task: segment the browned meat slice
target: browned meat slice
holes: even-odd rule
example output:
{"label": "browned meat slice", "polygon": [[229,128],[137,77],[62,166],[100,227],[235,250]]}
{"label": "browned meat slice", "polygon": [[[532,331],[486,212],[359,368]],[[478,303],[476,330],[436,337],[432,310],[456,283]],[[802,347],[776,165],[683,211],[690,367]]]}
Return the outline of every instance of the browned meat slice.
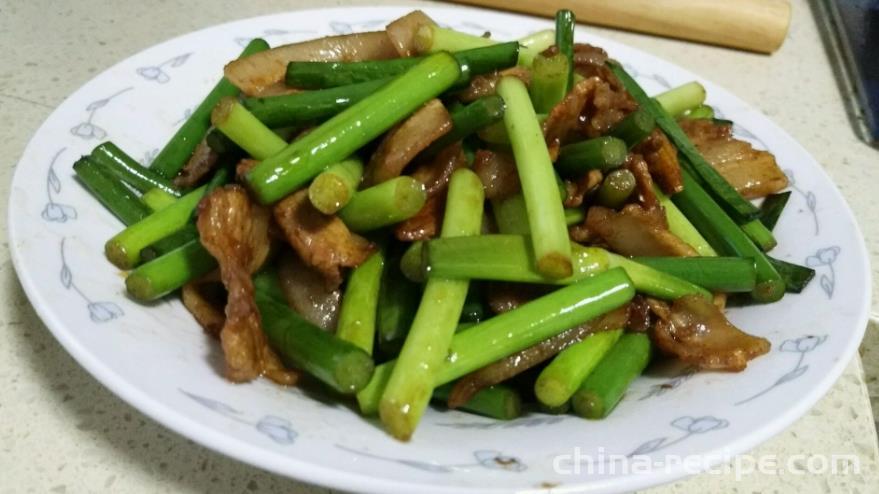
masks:
{"label": "browned meat slice", "polygon": [[[596,69],[600,67],[605,67],[606,63],[609,58],[605,50],[599,47],[582,43],[574,43],[573,58],[575,71],[585,78],[599,75]],[[558,54],[558,49],[556,45],[552,45],[541,53],[545,56],[550,57]],[[608,81],[603,77],[599,77],[603,80]],[[593,73],[586,73],[589,71]]]}
{"label": "browned meat slice", "polygon": [[642,142],[633,148],[633,152],[642,155],[653,178],[665,193],[671,195],[683,191],[683,186],[680,167],[677,156],[677,150],[664,133],[658,128]]}
{"label": "browned meat slice", "polygon": [[622,307],[606,314],[563,332],[559,334],[471,373],[458,380],[450,393],[447,404],[449,408],[456,408],[466,403],[480,390],[509,379],[547,360],[571,345],[580,341],[591,333],[624,328],[626,323],[627,311],[626,307]]}
{"label": "browned meat slice", "polygon": [[541,285],[500,282],[494,282],[486,285],[486,302],[490,309],[496,314],[500,314],[515,309],[524,304],[551,291],[554,288]]}
{"label": "browned meat slice", "polygon": [[740,194],[749,199],[761,197],[780,191],[788,186],[788,179],[777,164],[773,155],[766,151],[754,149],[751,144],[733,137],[731,126],[718,124],[706,119],[684,119],[679,122],[685,132],[703,156]]}
{"label": "browned meat slice", "polygon": [[219,155],[214,151],[210,147],[204,139],[196,147],[192,155],[178,175],[173,181],[175,186],[184,189],[192,188],[198,185],[213,171],[218,159]]}
{"label": "browned meat slice", "polygon": [[668,320],[671,309],[666,301],[640,295],[636,295],[632,300],[629,305],[627,324],[627,329],[634,332],[647,332],[652,328],[657,320]]}
{"label": "browned meat slice", "polygon": [[650,210],[658,208],[659,204],[653,186],[653,179],[648,168],[647,164],[641,155],[630,153],[627,157],[624,165],[635,177],[638,200],[645,209]]}
{"label": "browned meat slice", "polygon": [[224,306],[227,298],[227,294],[220,280],[219,270],[215,270],[206,275],[183,286],[181,292],[182,301],[187,310],[191,313],[202,328],[211,336],[219,337],[225,321]]}
{"label": "browned meat slice", "polygon": [[453,172],[459,168],[467,166],[467,161],[460,143],[456,143],[448,146],[437,154],[432,160],[426,161],[419,163],[411,175],[415,179],[424,185],[427,196],[430,198],[436,195],[441,195],[445,192],[451,176]]}
{"label": "browned meat slice", "polygon": [[584,244],[586,245],[595,244],[598,240],[594,234],[589,230],[584,221],[578,224],[569,226],[568,231],[570,239],[578,243]]}
{"label": "browned meat slice", "polygon": [[232,185],[214,190],[200,201],[197,226],[202,244],[218,262],[222,281],[228,294],[225,310],[225,322],[219,334],[226,362],[225,376],[235,382],[248,381],[262,375],[280,384],[291,385],[297,381],[297,374],[284,369],[278,357],[269,346],[261,327],[261,320],[254,298],[254,289],[251,276],[264,261],[268,251],[268,212],[263,208],[251,202],[242,186]]}
{"label": "browned meat slice", "polygon": [[358,61],[394,58],[398,56],[397,51],[385,31],[379,31],[332,36],[280,46],[272,49],[234,60],[225,66],[224,75],[247,96],[254,96],[263,93],[271,86],[282,88],[287,66],[292,61]]}
{"label": "browned meat slice", "polygon": [[593,76],[578,82],[559,104],[551,110],[543,124],[544,135],[552,158],[556,158],[559,147],[578,134],[588,137],[595,137],[606,134],[611,128],[628,114],[636,109],[637,105],[623,88],[615,88],[612,83],[597,76]]}
{"label": "browned meat slice", "polygon": [[274,207],[274,216],[286,239],[304,262],[321,272],[331,285],[341,283],[343,267],[356,267],[367,259],[375,249],[374,245],[359,235],[352,233],[338,217],[324,215],[314,208],[308,198],[308,189],[302,189],[280,201]]}
{"label": "browned meat slice", "polygon": [[410,57],[418,54],[416,39],[416,35],[419,29],[424,26],[435,25],[435,22],[421,10],[415,10],[393,21],[386,26],[386,32],[390,40],[400,57]]}
{"label": "browned meat slice", "polygon": [[279,282],[288,304],[292,308],[306,320],[327,331],[332,331],[336,328],[341,298],[340,284],[328,283],[322,274],[304,263],[296,254],[291,252],[281,258],[278,267],[278,274]]}
{"label": "browned meat slice", "polygon": [[[574,70],[586,80],[595,78],[603,84],[597,85],[588,105],[580,114],[580,132],[588,137],[597,137],[605,134],[626,115],[637,108],[637,104],[606,64],[608,57],[606,52],[601,48],[586,44],[574,44]],[[559,53],[554,45],[543,53],[550,56]]]}
{"label": "browned meat slice", "polygon": [[486,199],[503,199],[516,194],[521,190],[521,186],[515,161],[512,155],[508,153],[485,150],[480,149],[475,153],[473,167],[474,172],[479,176],[484,186]]}
{"label": "browned meat slice", "polygon": [[599,66],[605,66],[608,59],[608,55],[604,49],[589,44],[579,43],[574,43],[574,62],[575,68]]}
{"label": "browned meat slice", "polygon": [[432,160],[421,163],[412,173],[412,177],[425,185],[428,198],[421,210],[415,215],[399,223],[395,228],[395,237],[402,241],[411,242],[433,238],[439,234],[441,227],[448,184],[452,173],[459,168],[467,166],[467,162],[460,143],[456,143],[447,147]]}
{"label": "browned meat slice", "polygon": [[607,84],[597,78],[593,77],[578,82],[564,98],[552,108],[542,126],[545,139],[553,161],[557,158],[559,147],[568,141],[572,135],[582,124],[581,120],[589,102],[593,99],[598,87]]}
{"label": "browned meat slice", "polygon": [[435,237],[440,233],[443,217],[445,201],[445,194],[437,194],[432,197],[428,198],[421,210],[413,216],[399,223],[395,228],[395,235],[398,240],[406,242],[413,242],[423,240],[428,240]]}
{"label": "browned meat slice", "polygon": [[483,97],[495,94],[496,85],[503,76],[513,76],[518,78],[523,81],[526,85],[530,85],[531,79],[531,73],[527,69],[517,66],[506,69],[472,77],[468,87],[458,93],[459,100],[463,102],[471,102]]}
{"label": "browned meat slice", "polygon": [[637,104],[625,90],[605,65],[598,70],[604,74],[595,76],[606,83],[596,87],[595,95],[586,114],[589,118],[584,123],[582,130],[587,137],[596,137],[607,134],[613,126],[619,122],[628,114],[637,109]]}
{"label": "browned meat slice", "polygon": [[652,326],[651,312],[650,307],[646,299],[641,295],[636,295],[631,301],[628,306],[627,329],[634,332],[647,332]]}
{"label": "browned meat slice", "polygon": [[569,208],[578,207],[582,205],[587,195],[591,194],[602,182],[603,178],[603,173],[599,170],[591,170],[575,181],[565,180],[566,197],[564,201],[564,206]]}
{"label": "browned meat slice", "polygon": [[666,320],[670,319],[671,309],[667,302],[651,297],[644,297],[644,300],[652,315],[661,320]]}
{"label": "browned meat slice", "polygon": [[764,338],[747,334],[730,323],[719,309],[709,301],[697,295],[688,295],[674,301],[667,319],[658,321],[652,333],[652,340],[663,352],[672,355],[685,362],[696,365],[701,369],[731,371],[740,371],[746,368],[748,361],[769,351],[770,343]]}
{"label": "browned meat slice", "polygon": [[235,171],[236,177],[237,182],[244,182],[244,176],[260,162],[253,159],[242,159],[237,163]]}
{"label": "browned meat slice", "polygon": [[637,205],[631,203],[618,212],[602,207],[594,206],[589,209],[585,223],[590,232],[601,238],[613,251],[626,256],[693,256],[698,255],[695,250],[670,232],[665,224],[664,213],[660,208],[648,211]]}
{"label": "browned meat slice", "polygon": [[380,183],[400,175],[405,167],[422,151],[426,148],[435,140],[451,130],[452,124],[449,113],[438,99],[433,99],[427,103],[403,122],[388,132],[375,152],[366,168],[364,181],[366,185],[372,185]]}

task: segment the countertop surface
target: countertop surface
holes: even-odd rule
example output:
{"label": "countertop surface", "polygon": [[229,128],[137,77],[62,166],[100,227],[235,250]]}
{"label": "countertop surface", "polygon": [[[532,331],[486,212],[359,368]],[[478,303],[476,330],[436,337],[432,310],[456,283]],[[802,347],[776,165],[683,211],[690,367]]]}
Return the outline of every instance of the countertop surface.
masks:
{"label": "countertop surface", "polygon": [[[790,35],[780,50],[771,57],[594,27],[598,33],[663,57],[720,84],[763,111],[801,142],[829,172],[853,209],[867,241],[873,268],[872,320],[858,358],[854,358],[835,386],[817,405],[791,427],[751,452],[752,456],[773,455],[783,462],[795,455],[853,454],[859,457],[860,475],[747,474],[737,481],[732,474],[705,474],[647,491],[652,493],[755,492],[875,492],[879,482],[879,452],[870,398],[879,405],[879,214],[875,206],[875,189],[879,182],[879,151],[858,140],[849,123],[837,82],[808,1],[795,0]],[[248,492],[323,493],[328,489],[307,486],[234,461],[207,450],[163,428],[111,394],[74,362],[47,331],[24,296],[9,259],[5,214],[0,216],[0,315],[3,340],[0,349],[0,493],[37,492],[70,493],[110,491],[120,493]],[[66,2],[0,0],[0,46],[4,47],[0,75],[0,187],[0,196],[5,200],[16,164],[31,135],[65,96],[115,62],[170,37],[234,19],[318,6],[395,4],[430,6],[426,2],[264,0],[256,3],[225,0],[192,0],[188,2],[87,0]]]}

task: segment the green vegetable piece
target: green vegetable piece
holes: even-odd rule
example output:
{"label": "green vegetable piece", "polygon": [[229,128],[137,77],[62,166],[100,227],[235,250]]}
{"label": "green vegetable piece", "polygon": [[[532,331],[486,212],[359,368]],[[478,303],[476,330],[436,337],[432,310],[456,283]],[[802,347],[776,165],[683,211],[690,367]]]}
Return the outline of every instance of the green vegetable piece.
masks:
{"label": "green vegetable piece", "polygon": [[274,129],[299,126],[316,122],[332,117],[364,99],[377,91],[390,82],[391,78],[385,78],[376,80],[321,90],[300,92],[292,94],[255,98],[245,98],[242,103],[254,116],[267,126]]}
{"label": "green vegetable piece", "polygon": [[212,112],[211,118],[213,125],[254,159],[263,160],[275,155],[285,148],[288,144],[281,137],[276,134],[251,113],[233,97],[226,97],[221,99]]}
{"label": "green vegetable piece", "polygon": [[96,199],[125,225],[131,225],[150,215],[151,211],[131,190],[115,177],[110,175],[105,168],[97,164],[87,157],[81,157],[73,166],[76,176]]}
{"label": "green vegetable piece", "polygon": [[451,112],[452,129],[432,143],[429,147],[422,152],[416,160],[429,159],[434,157],[446,147],[467,137],[479,130],[500,121],[503,117],[504,111],[504,104],[502,99],[495,95],[481,98],[461,108]]}
{"label": "green vegetable piece", "polygon": [[526,206],[538,271],[551,278],[563,278],[572,275],[571,252],[563,209],[552,164],[543,135],[527,93],[527,89],[520,79],[508,76],[501,79],[497,86],[497,94],[503,98],[507,109],[504,115],[504,123],[512,145]]}
{"label": "green vegetable piece", "polygon": [[[174,178],[191,156],[196,147],[205,136],[210,126],[210,116],[213,109],[220,99],[227,96],[235,96],[239,94],[239,90],[230,82],[223,77],[220,81],[196,108],[165,146],[154,159],[150,167],[151,170],[168,179]],[[257,38],[249,42],[241,54],[240,58],[269,49],[269,45],[264,40]]]}
{"label": "green vegetable piece", "polygon": [[667,195],[654,186],[654,192],[666,213],[666,219],[669,226],[669,231],[694,248],[700,256],[710,257],[717,256],[717,253],[687,218]]}
{"label": "green vegetable piece", "polygon": [[561,9],[556,12],[555,20],[556,32],[556,46],[560,54],[564,56],[567,63],[566,92],[571,90],[573,85],[574,63],[574,33],[576,25],[576,21],[574,13],[570,10],[566,9]]}
{"label": "green vegetable piece", "polygon": [[[434,386],[445,384],[498,360],[553,336],[569,328],[617,308],[628,302],[635,294],[634,288],[623,270],[613,269],[577,283],[562,288],[525,304],[513,310],[496,316],[454,335],[447,357],[439,367]],[[367,386],[356,395],[362,413],[367,415],[377,413],[379,400],[397,361],[389,361],[377,367],[374,375]]]}
{"label": "green vegetable piece", "polygon": [[616,329],[592,334],[580,341],[564,349],[542,370],[534,384],[535,395],[541,403],[549,407],[558,407],[567,402],[578,389],[584,380],[593,370],[604,356],[622,335],[622,329]]}
{"label": "green vegetable piece", "polygon": [[548,57],[539,54],[534,60],[531,85],[529,90],[535,111],[541,113],[547,113],[564,98],[567,92],[568,77],[570,73],[569,62],[563,53]]}
{"label": "green vegetable piece", "polygon": [[704,103],[706,96],[706,92],[703,86],[697,81],[693,81],[668,90],[656,96],[654,99],[671,117],[678,117],[688,111],[696,108]]}
{"label": "green vegetable piece", "polygon": [[216,261],[204,248],[199,241],[195,239],[165,254],[139,266],[128,275],[125,280],[126,288],[133,298],[140,301],[150,301],[155,300],[181,287],[187,283],[213,270],[217,265]]}
{"label": "green vegetable piece", "polygon": [[181,193],[172,183],[154,171],[144,167],[114,144],[108,141],[96,146],[89,156],[92,161],[103,167],[105,171],[121,180],[139,192],[144,193],[153,188],[157,188],[176,197],[181,197]]}
{"label": "green vegetable piece", "polygon": [[790,191],[780,193],[772,194],[766,197],[761,205],[760,220],[770,231],[774,229],[791,195]]}
{"label": "green vegetable piece", "polygon": [[351,342],[371,355],[373,351],[376,329],[376,319],[380,288],[384,265],[384,253],[380,250],[351,272],[347,282],[339,313],[336,336],[343,340]]}
{"label": "green vegetable piece", "polygon": [[611,172],[605,177],[597,192],[596,201],[599,205],[614,209],[622,207],[635,189],[636,185],[636,181],[633,173],[627,169],[619,169]]}
{"label": "green vegetable piece", "polygon": [[633,261],[682,279],[715,292],[751,292],[756,284],[756,272],[753,260],[739,257],[635,257]]}
{"label": "green vegetable piece", "polygon": [[558,159],[555,166],[561,175],[567,177],[579,177],[591,170],[595,169],[603,171],[607,171],[617,168],[622,165],[626,158],[628,151],[625,141],[615,137],[603,136],[567,145],[560,148]]}
{"label": "green vegetable piece", "polygon": [[643,108],[642,107],[629,114],[613,127],[611,129],[609,134],[624,141],[629,148],[636,146],[652,133],[656,125],[656,121],[649,111]]}
{"label": "green vegetable piece", "polygon": [[170,194],[159,188],[152,188],[145,192],[141,197],[141,199],[149,208],[153,212],[163,209],[176,201],[177,197]]}
{"label": "green vegetable piece", "polygon": [[354,196],[360,184],[364,170],[362,161],[355,155],[330,167],[315,178],[310,185],[308,190],[309,200],[315,208],[327,215],[334,214],[347,205]]}
{"label": "green vegetable piece", "polygon": [[759,248],[765,252],[772,250],[777,245],[777,241],[771,231],[764,225],[760,219],[753,219],[741,225],[741,228],[745,233]]}
{"label": "green vegetable piece", "polygon": [[278,295],[277,279],[273,273],[263,272],[254,279],[255,291],[255,300],[261,317],[262,327],[270,344],[287,365],[304,370],[336,391],[343,394],[353,394],[362,389],[371,379],[374,369],[373,359],[362,349],[327,332],[308,322],[287,306],[286,302]]}
{"label": "green vegetable piece", "polygon": [[426,202],[426,192],[423,184],[410,176],[402,175],[355,193],[346,206],[338,211],[338,215],[353,232],[364,232],[374,230],[408,219],[418,213]]}
{"label": "green vegetable piece", "polygon": [[767,256],[768,261],[776,270],[779,274],[785,285],[787,292],[796,293],[801,293],[802,291],[815,276],[815,270],[810,268],[770,257]]}
{"label": "green vegetable piece", "polygon": [[649,337],[643,333],[627,333],[614,345],[593,371],[584,381],[571,400],[574,411],[581,417],[592,419],[600,419],[606,417],[619,402],[632,381],[643,372],[650,360],[651,352],[651,345]]}
{"label": "green vegetable piece", "polygon": [[137,266],[141,260],[141,251],[148,246],[183,228],[189,221],[198,203],[204,195],[206,187],[203,186],[185,195],[169,206],[153,213],[138,222],[133,224],[109,240],[105,245],[105,255],[115,266],[121,269],[131,269]]}
{"label": "green vegetable piece", "polygon": [[672,196],[672,200],[718,253],[729,256],[735,256],[754,259],[757,281],[752,294],[755,300],[762,302],[774,302],[783,296],[785,289],[784,283],[776,270],[764,254],[701,186],[686,170],[682,170],[684,190]]}
{"label": "green vegetable piece", "polygon": [[695,119],[712,119],[715,117],[715,113],[712,107],[707,105],[702,104],[686,111],[680,118]]}
{"label": "green vegetable piece", "polygon": [[759,211],[755,206],[741,196],[712,166],[708,164],[673,118],[655,101],[647,96],[637,83],[621,66],[614,62],[607,62],[612,71],[618,78],[626,89],[638,103],[640,107],[651,113],[657,123],[677,148],[683,157],[681,164],[685,169],[692,168],[692,172],[705,182],[713,197],[717,199],[720,205],[731,214],[736,215],[735,219],[745,221],[755,218]]}
{"label": "green vegetable piece", "polygon": [[[399,355],[393,372],[382,395],[379,410],[382,421],[393,436],[399,439],[408,440],[414,431],[429,401],[436,379],[438,369],[445,358],[460,317],[469,285],[468,280],[429,279],[425,287],[424,293],[413,322]],[[459,169],[453,173],[450,180],[441,234],[445,238],[478,235],[482,223],[484,195],[482,182],[476,174],[468,169]]]}
{"label": "green vegetable piece", "polygon": [[[286,85],[303,89],[323,89],[394,77],[406,71],[424,59],[424,57],[404,57],[393,59],[350,62],[336,61],[293,61],[288,64],[286,74]],[[467,76],[462,82],[468,82],[469,76],[482,74],[514,66],[518,60],[519,44],[515,41],[459,51],[452,54],[462,68],[462,76],[466,69]]]}
{"label": "green vegetable piece", "polygon": [[[480,390],[466,403],[457,409],[500,420],[511,420],[522,415],[522,399],[519,393],[512,387],[501,384]],[[435,388],[432,399],[436,401],[446,402],[451,388],[450,384]]]}
{"label": "green vegetable piece", "polygon": [[345,158],[407,116],[427,101],[439,95],[453,84],[460,74],[458,65],[454,58],[444,52],[429,57],[405,73],[383,86],[372,94],[338,114],[308,134],[295,141],[279,153],[262,162],[248,172],[245,178],[257,199],[264,204],[273,203],[303,185],[331,165]]}

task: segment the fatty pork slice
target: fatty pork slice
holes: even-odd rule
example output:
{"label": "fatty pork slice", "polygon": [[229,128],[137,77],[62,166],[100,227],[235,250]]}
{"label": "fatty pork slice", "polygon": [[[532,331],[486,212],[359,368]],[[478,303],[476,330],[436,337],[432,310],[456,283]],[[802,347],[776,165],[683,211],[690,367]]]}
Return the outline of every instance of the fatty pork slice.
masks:
{"label": "fatty pork slice", "polygon": [[269,221],[268,211],[252,202],[243,187],[236,185],[215,189],[199,203],[197,226],[202,244],[218,262],[221,280],[228,294],[225,310],[225,321],[219,334],[226,362],[225,376],[233,382],[246,382],[262,375],[280,384],[291,385],[297,381],[297,374],[285,369],[277,356],[269,346],[262,329],[260,316],[254,298],[254,286],[250,277],[264,262],[269,249],[268,225]]}
{"label": "fatty pork slice", "polygon": [[284,45],[234,60],[224,67],[224,76],[248,96],[266,96],[285,91],[284,79],[288,64],[293,61],[342,61],[347,62],[396,58],[399,54],[385,30],[332,36]]}
{"label": "fatty pork slice", "polygon": [[656,128],[651,134],[634,148],[634,152],[642,155],[652,177],[666,194],[671,195],[683,190],[682,176],[677,155],[677,150],[664,133]]}
{"label": "fatty pork slice", "polygon": [[626,205],[620,212],[595,205],[589,209],[585,224],[590,233],[596,235],[615,252],[627,256],[697,256],[697,251],[669,231],[665,222],[663,209],[646,210],[637,204]]}
{"label": "fatty pork slice", "polygon": [[375,250],[375,246],[364,238],[350,231],[341,219],[333,215],[325,215],[316,209],[310,202],[307,189],[302,189],[286,197],[274,206],[274,216],[286,239],[304,262],[318,271],[324,276],[329,284],[340,284],[342,280],[342,269],[356,267],[366,260]]}
{"label": "fatty pork slice", "polygon": [[367,165],[365,171],[364,184],[368,186],[377,184],[399,176],[407,165],[422,151],[428,147],[431,143],[451,130],[452,126],[451,117],[442,103],[437,99],[433,99],[424,105],[404,121],[396,126],[387,133]]}
{"label": "fatty pork slice", "polygon": [[687,295],[674,302],[665,318],[660,317],[651,334],[653,342],[665,353],[705,370],[740,371],[745,369],[749,361],[768,352],[771,346],[769,340],[745,333],[730,323],[718,307],[711,302],[697,295]]}
{"label": "fatty pork slice", "polygon": [[762,197],[779,191],[788,186],[788,179],[776,162],[775,157],[767,151],[754,149],[750,143],[732,137],[732,126],[719,124],[707,119],[684,119],[679,122],[683,130],[706,160],[744,197],[750,199]]}

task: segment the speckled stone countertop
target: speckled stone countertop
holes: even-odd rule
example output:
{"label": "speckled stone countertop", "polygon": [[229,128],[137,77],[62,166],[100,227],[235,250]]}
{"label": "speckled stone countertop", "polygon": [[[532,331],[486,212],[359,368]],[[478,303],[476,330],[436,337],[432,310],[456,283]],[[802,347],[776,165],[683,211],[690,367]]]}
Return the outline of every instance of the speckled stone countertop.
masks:
{"label": "speckled stone countertop", "polygon": [[[879,217],[875,205],[875,185],[879,183],[879,152],[857,140],[848,122],[837,85],[807,0],[795,0],[791,32],[781,50],[770,57],[598,28],[597,32],[671,60],[724,86],[771,117],[796,138],[821,162],[848,199],[867,241],[873,267],[873,319],[861,350],[862,359],[855,358],[835,386],[811,411],[785,431],[756,449],[752,455],[773,454],[783,461],[797,454],[856,454],[860,459],[861,475],[747,475],[737,482],[732,475],[702,475],[647,491],[652,493],[757,492],[876,492],[879,485],[879,453],[869,395],[879,405]],[[248,492],[322,493],[328,490],[297,483],[220,456],[164,429],[105,390],[66,354],[35,315],[18,283],[9,258],[5,214],[0,216],[0,326],[3,336],[0,353],[0,493],[37,492],[65,493]],[[226,21],[287,10],[332,5],[418,4],[399,1],[283,1],[237,2],[229,0],[70,2],[0,0],[0,44],[3,48],[0,81],[0,137],[0,196],[5,200],[14,167],[31,134],[64,97],[111,64],[167,38]]]}

